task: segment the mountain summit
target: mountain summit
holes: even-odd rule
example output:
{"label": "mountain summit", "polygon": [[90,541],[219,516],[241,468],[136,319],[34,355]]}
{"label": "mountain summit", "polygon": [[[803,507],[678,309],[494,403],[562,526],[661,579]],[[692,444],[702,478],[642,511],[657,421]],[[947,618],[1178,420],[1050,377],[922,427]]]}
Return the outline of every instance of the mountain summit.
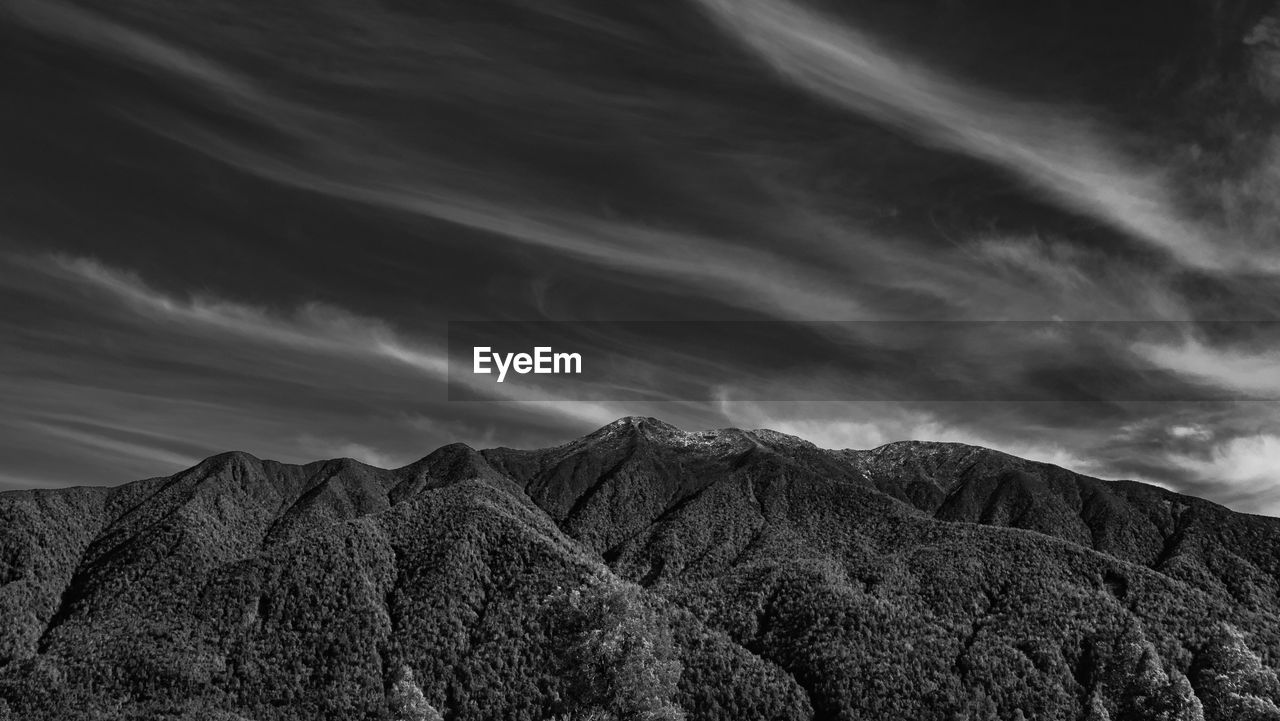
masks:
{"label": "mountain summit", "polygon": [[1280,652],[1280,520],[1236,513],[1211,503],[1139,483],[1103,481],[987,449],[957,444],[906,442],[864,451],[828,450],[774,431],[684,431],[654,418],[625,418],[562,446],[534,451],[449,445],[406,467],[387,471],[347,459],[290,465],[227,452],[173,476],[118,486],[0,493],[0,719],[526,719],[577,718],[1022,720],[1174,719],[1220,721],[1280,718],[1280,686],[1271,667]]}

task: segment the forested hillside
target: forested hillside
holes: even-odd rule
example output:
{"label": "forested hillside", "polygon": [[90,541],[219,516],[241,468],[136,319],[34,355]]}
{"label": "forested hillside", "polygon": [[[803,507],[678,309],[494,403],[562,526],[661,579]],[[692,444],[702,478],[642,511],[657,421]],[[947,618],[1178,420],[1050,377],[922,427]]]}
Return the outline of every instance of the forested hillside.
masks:
{"label": "forested hillside", "polygon": [[539,450],[442,448],[408,467],[387,471],[344,459],[293,466],[228,452],[174,476],[119,486],[0,493],[0,719],[627,719],[1182,720],[1280,720],[1280,520],[1236,513],[1208,502],[1137,483],[1103,481],[972,446],[910,442],[864,451],[830,451],[772,431],[685,432],[653,419],[625,418],[564,446]]}

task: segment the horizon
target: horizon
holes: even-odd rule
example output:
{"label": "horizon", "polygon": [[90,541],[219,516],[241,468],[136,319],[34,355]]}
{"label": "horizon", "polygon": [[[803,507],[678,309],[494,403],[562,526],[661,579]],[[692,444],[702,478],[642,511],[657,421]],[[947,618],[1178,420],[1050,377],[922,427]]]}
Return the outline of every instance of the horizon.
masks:
{"label": "horizon", "polygon": [[[117,483],[78,483],[69,485],[17,487],[11,488],[0,486],[0,493],[29,490],[52,490],[100,486],[116,487],[137,481],[175,476],[198,467],[215,458],[228,455],[247,455],[258,461],[295,466],[304,466],[350,460],[375,469],[391,471],[402,470],[423,461],[443,449],[459,445],[481,453],[494,450],[543,451],[569,445],[606,430],[625,421],[652,421],[671,426],[681,433],[688,435],[700,435],[730,431],[753,434],[763,432],[777,434],[810,444],[822,451],[870,452],[889,446],[903,444],[947,445],[970,447],[1008,455],[1021,460],[1055,466],[1079,475],[1107,482],[1135,482],[1178,493],[1178,491],[1159,481],[1139,478],[1102,478],[1059,463],[1054,460],[1027,457],[996,448],[958,441],[946,441],[923,438],[906,438],[886,441],[875,446],[857,448],[822,445],[806,437],[769,428],[750,428],[728,427],[687,429],[675,426],[658,417],[630,415],[621,417],[582,434],[545,446],[511,446],[503,444],[478,446],[459,441],[449,442],[435,447],[409,460],[389,465],[380,465],[356,456],[339,456],[283,460],[279,458],[264,456],[242,449],[226,449],[213,452],[188,464],[157,475],[121,481]],[[1253,514],[1274,517],[1269,514]]]}

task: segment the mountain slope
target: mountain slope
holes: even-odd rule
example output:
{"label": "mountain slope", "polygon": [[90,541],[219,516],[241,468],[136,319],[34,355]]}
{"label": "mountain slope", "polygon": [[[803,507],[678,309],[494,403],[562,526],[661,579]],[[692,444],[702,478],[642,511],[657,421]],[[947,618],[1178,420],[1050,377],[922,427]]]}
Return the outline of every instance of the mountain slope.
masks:
{"label": "mountain slope", "polygon": [[1280,523],[1141,484],[1101,481],[989,450],[955,444],[899,443],[868,451],[828,451],[776,432],[728,430],[687,433],[654,419],[626,418],[560,447],[532,451],[446,446],[407,468],[382,470],[344,459],[293,467],[236,453],[218,455],[180,474],[118,487],[5,493],[0,505],[0,718],[395,718],[398,688],[417,683],[424,699],[450,719],[535,719],[609,708],[616,716],[684,712],[697,719],[1227,719],[1280,717],[1273,666],[1280,650]]}

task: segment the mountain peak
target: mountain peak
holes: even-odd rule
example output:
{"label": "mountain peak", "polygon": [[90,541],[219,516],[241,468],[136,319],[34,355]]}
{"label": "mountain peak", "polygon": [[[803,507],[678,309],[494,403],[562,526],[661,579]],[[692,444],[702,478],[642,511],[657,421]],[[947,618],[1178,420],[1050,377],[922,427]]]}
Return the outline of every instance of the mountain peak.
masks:
{"label": "mountain peak", "polygon": [[245,469],[261,467],[263,460],[245,451],[226,451],[207,457],[193,468],[209,471],[240,468]]}
{"label": "mountain peak", "polygon": [[669,434],[676,434],[684,432],[674,425],[654,417],[638,416],[624,416],[602,427],[590,435],[603,434],[653,434],[660,437]]}
{"label": "mountain peak", "polygon": [[732,427],[687,431],[667,422],[652,417],[628,416],[617,420],[586,436],[584,440],[608,438],[638,438],[672,450],[692,450],[697,449],[722,453],[739,452],[757,447],[802,448],[818,450],[816,445],[799,437],[767,429],[747,430]]}

